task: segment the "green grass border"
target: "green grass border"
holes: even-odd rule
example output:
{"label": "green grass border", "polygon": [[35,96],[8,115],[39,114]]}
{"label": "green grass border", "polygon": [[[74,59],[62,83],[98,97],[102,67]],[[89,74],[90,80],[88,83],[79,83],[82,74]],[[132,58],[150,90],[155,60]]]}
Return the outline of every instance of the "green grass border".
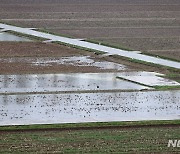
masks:
{"label": "green grass border", "polygon": [[180,120],[151,120],[149,121],[133,121],[115,122],[96,122],[80,123],[76,123],[58,124],[43,124],[25,125],[18,125],[4,126],[0,126],[0,131],[15,130],[26,130],[49,129],[63,129],[80,128],[92,128],[97,127],[95,128],[112,127],[124,127],[137,126],[141,127],[146,126],[156,126],[163,125],[161,126],[170,125],[176,125],[180,126]]}
{"label": "green grass border", "polygon": [[86,51],[93,52],[98,55],[106,54],[106,52],[104,52],[97,50],[87,48],[74,45],[73,45],[66,43],[58,41],[54,41],[51,43],[54,43],[62,45],[69,47],[71,47],[77,49],[83,50]]}
{"label": "green grass border", "polygon": [[120,45],[119,46],[110,44],[110,43],[98,41],[90,39],[85,39],[84,42],[87,42],[96,44],[100,44],[108,47],[112,47],[112,48],[124,50],[129,51],[134,51],[134,50]]}

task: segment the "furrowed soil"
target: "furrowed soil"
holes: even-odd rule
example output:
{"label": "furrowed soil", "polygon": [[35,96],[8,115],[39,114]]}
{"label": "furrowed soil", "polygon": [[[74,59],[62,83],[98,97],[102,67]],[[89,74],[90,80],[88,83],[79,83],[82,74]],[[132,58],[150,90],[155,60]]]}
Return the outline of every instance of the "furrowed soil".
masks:
{"label": "furrowed soil", "polygon": [[175,140],[179,135],[179,126],[174,127],[160,127],[132,128],[117,128],[109,129],[111,128],[104,129],[72,130],[54,130],[28,131],[0,132],[0,152],[3,153],[37,153],[35,152],[42,153],[145,153],[178,153],[180,148],[168,148],[168,143],[169,139]]}
{"label": "furrowed soil", "polygon": [[62,35],[70,36],[76,38],[83,38],[106,43],[120,47],[124,47],[135,50],[139,50],[145,53],[148,53],[174,59],[179,60],[180,56],[180,0],[132,0],[118,0],[120,1],[112,0],[113,1],[107,0],[103,1],[99,0],[95,1],[87,0],[86,1],[80,0],[71,0],[67,1],[63,0],[53,0],[50,2],[46,0],[33,0],[29,1],[15,0],[2,0],[0,4],[0,20],[5,21],[3,22],[14,24],[25,27],[33,27],[43,29]]}

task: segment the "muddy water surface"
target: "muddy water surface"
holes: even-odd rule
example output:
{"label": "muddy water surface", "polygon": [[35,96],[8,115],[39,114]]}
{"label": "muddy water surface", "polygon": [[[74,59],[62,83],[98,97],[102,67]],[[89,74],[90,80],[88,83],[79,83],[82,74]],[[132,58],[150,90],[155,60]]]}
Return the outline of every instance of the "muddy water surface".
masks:
{"label": "muddy water surface", "polygon": [[106,93],[100,93],[68,94],[57,94],[35,95],[0,95],[0,125],[10,125],[15,124],[19,125],[24,124],[42,124],[65,123],[90,122],[120,121],[155,120],[169,120],[180,119],[180,91],[150,91],[148,92],[128,92]]}
{"label": "muddy water surface", "polygon": [[21,57],[5,58],[0,58],[0,62],[5,63],[3,62],[10,63],[22,63],[29,64],[33,66],[46,66],[59,65],[76,66],[86,66],[97,67],[101,69],[105,69],[122,70],[127,70],[128,68],[124,65],[111,62],[105,61],[98,61],[94,59],[89,56],[73,56],[71,57],[41,57],[35,58],[27,57],[19,58]]}
{"label": "muddy water surface", "polygon": [[153,72],[123,72],[118,74],[118,77],[129,80],[135,82],[150,86],[176,86],[180,85],[180,83],[178,83],[178,82],[163,78],[164,75],[162,74],[157,73]]}
{"label": "muddy water surface", "polygon": [[134,83],[133,83],[119,79],[116,78],[118,74],[119,73],[71,73],[67,74],[48,74],[26,75],[0,75],[0,93],[11,93],[42,92],[54,92],[67,91],[88,90],[136,90],[147,89],[151,89],[151,88]]}

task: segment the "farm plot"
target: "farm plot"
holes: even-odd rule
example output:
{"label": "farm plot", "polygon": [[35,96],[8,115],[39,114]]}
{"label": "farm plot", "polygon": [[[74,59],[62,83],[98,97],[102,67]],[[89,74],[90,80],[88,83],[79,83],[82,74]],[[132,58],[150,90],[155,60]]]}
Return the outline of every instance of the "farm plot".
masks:
{"label": "farm plot", "polygon": [[84,38],[88,40],[95,40],[98,42],[103,42],[112,45],[129,48],[135,50],[140,50],[146,53],[179,60],[180,43],[179,40],[180,35],[179,26],[180,25],[179,14],[180,2],[176,0],[172,1],[168,0],[164,1],[160,0],[156,1],[142,1],[138,0],[132,1],[102,1],[79,1],[80,0],[72,1],[60,1],[52,0],[51,4],[47,1],[34,1],[31,3],[22,4],[21,1],[10,1],[11,3],[7,1],[2,1],[0,5],[0,18],[2,21],[26,27],[33,27],[43,29],[63,35],[68,35],[72,37]]}

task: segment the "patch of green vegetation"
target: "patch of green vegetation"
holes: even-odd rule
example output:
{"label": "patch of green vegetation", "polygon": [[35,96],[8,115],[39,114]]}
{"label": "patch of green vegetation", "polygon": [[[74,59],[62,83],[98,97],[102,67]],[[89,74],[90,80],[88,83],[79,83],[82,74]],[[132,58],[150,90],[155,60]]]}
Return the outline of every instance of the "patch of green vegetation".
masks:
{"label": "patch of green vegetation", "polygon": [[83,50],[86,51],[93,52],[98,55],[105,54],[105,52],[100,51],[96,50],[83,47],[77,46],[78,45],[73,45],[66,43],[58,41],[55,41],[51,43],[56,43],[62,45],[70,47],[77,49]]}
{"label": "patch of green vegetation", "polygon": [[120,128],[110,129],[105,129],[79,130],[57,131],[33,131],[27,132],[19,131],[11,133],[12,132],[1,133],[0,140],[0,153],[61,153],[153,153],[176,153],[180,152],[180,148],[169,148],[167,147],[169,139],[174,140],[179,136],[179,126],[175,127],[156,127],[119,129]]}
{"label": "patch of green vegetation", "polygon": [[157,90],[173,90],[180,89],[180,86],[176,85],[178,86],[155,86],[153,87]]}
{"label": "patch of green vegetation", "polygon": [[105,42],[102,42],[94,40],[92,40],[88,39],[84,41],[96,44],[99,44],[110,47],[123,50],[129,51],[133,51],[135,50],[125,47],[124,47],[120,45],[113,45],[109,43]]}
{"label": "patch of green vegetation", "polygon": [[180,74],[178,73],[173,72],[173,73],[166,74],[165,76],[161,76],[160,74],[160,77],[165,77],[163,78],[171,79],[180,83]]}
{"label": "patch of green vegetation", "polygon": [[99,128],[106,127],[112,127],[116,126],[120,127],[127,126],[147,126],[152,125],[150,126],[163,125],[180,125],[180,120],[155,120],[153,121],[138,121],[120,122],[103,122],[85,123],[77,123],[59,124],[44,124],[28,125],[10,126],[0,126],[0,131],[7,130],[17,130],[40,129],[50,129],[57,128],[62,129],[67,128],[65,129],[78,128],[86,128],[101,127]]}
{"label": "patch of green vegetation", "polygon": [[30,39],[36,41],[43,41],[47,40],[47,39],[40,37],[38,37],[31,35],[26,34],[13,31],[8,30],[7,32],[14,35],[21,37],[29,38]]}
{"label": "patch of green vegetation", "polygon": [[170,73],[172,74],[166,74],[166,77],[173,78],[180,78],[180,74],[174,74]]}

